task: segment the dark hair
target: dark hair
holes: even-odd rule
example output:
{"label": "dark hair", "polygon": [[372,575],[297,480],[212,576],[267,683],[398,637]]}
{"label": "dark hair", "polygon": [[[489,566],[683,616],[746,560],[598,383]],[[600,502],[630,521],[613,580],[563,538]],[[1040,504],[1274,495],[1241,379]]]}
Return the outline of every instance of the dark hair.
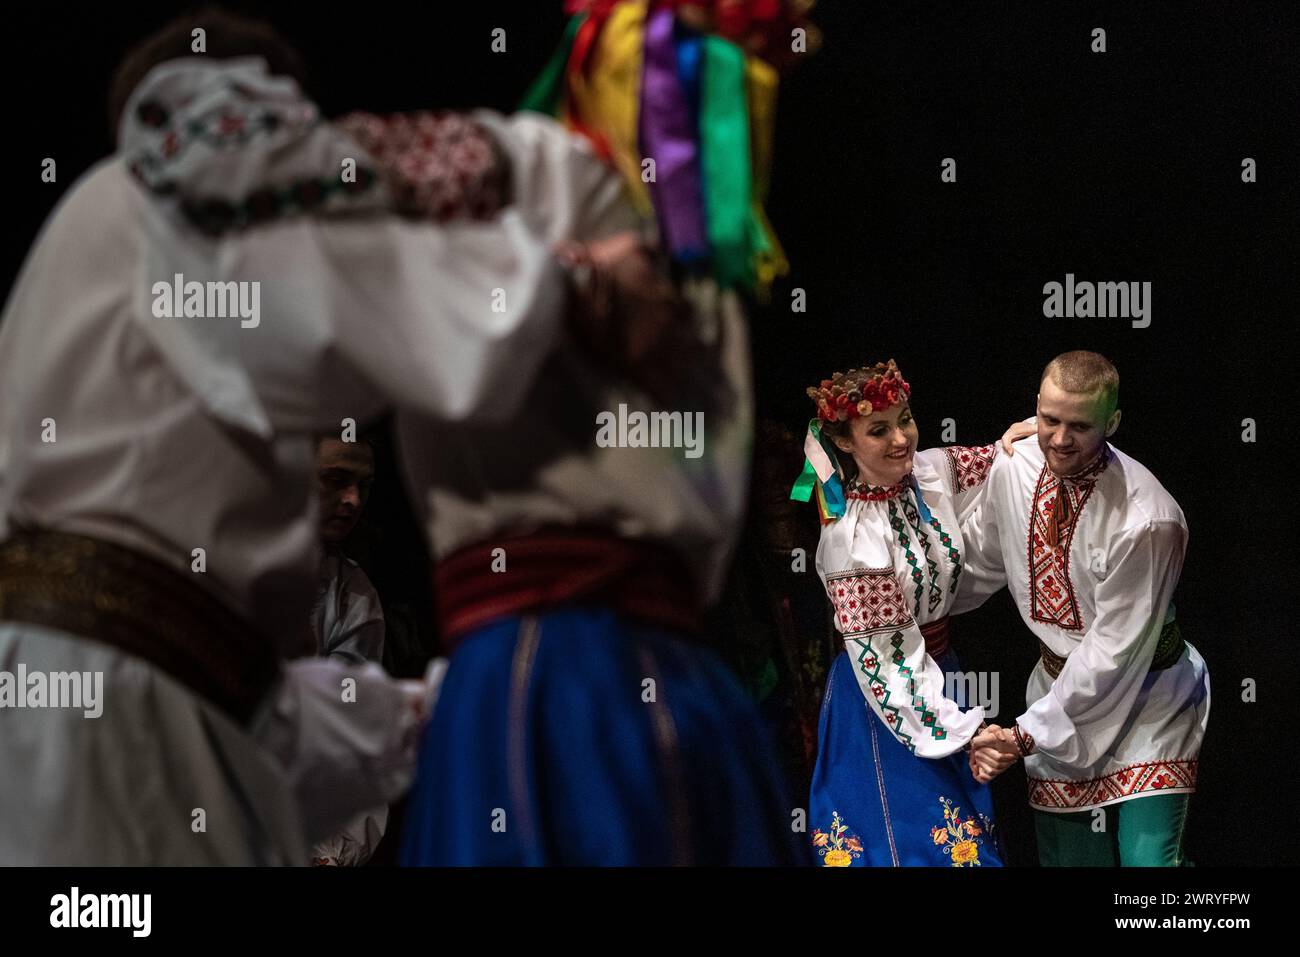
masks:
{"label": "dark hair", "polygon": [[[221,59],[245,56],[260,56],[267,60],[272,74],[291,76],[303,87],[307,87],[307,73],[302,57],[275,29],[269,22],[237,14],[209,4],[180,15],[129,49],[115,68],[109,86],[107,106],[110,134],[115,142],[122,114],[133,91],[150,71],[159,63],[183,57],[204,56]],[[204,29],[205,51],[197,55],[192,49],[192,31],[197,28]]]}
{"label": "dark hair", "polygon": [[373,456],[377,457],[376,453],[379,449],[381,436],[376,434],[371,430],[362,429],[351,441],[342,439],[339,433],[335,432],[314,434],[314,443],[317,449],[326,441],[337,441],[347,445],[353,445],[367,448]]}
{"label": "dark hair", "polygon": [[856,462],[851,453],[843,451],[834,442],[835,438],[851,439],[850,427],[852,419],[841,421],[822,421],[821,426],[821,431],[830,441],[835,454],[834,459],[839,465],[845,486],[857,478],[858,470]]}

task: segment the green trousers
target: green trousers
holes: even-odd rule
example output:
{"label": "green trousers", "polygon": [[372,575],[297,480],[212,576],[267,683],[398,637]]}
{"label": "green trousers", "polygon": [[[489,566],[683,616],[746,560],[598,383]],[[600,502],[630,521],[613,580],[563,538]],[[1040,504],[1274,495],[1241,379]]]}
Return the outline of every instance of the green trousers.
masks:
{"label": "green trousers", "polygon": [[1035,810],[1034,814],[1040,864],[1045,867],[1172,867],[1189,865],[1182,855],[1182,839],[1190,794],[1143,797],[1087,811],[1068,813],[1049,813]]}

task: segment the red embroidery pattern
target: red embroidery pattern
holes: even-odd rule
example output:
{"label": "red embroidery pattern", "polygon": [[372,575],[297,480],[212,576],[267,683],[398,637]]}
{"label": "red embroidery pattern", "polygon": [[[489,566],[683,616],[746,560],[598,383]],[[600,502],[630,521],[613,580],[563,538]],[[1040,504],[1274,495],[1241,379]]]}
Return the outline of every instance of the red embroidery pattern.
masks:
{"label": "red embroidery pattern", "polygon": [[949,467],[949,474],[953,495],[978,487],[987,479],[996,454],[996,442],[980,447],[951,446],[943,448]]}
{"label": "red embroidery pattern", "polygon": [[1032,807],[1048,810],[1071,810],[1089,807],[1148,792],[1165,791],[1173,793],[1194,791],[1197,777],[1197,759],[1158,761],[1133,765],[1094,779],[1083,781],[1029,778],[1029,800]]}
{"label": "red embroidery pattern", "polygon": [[382,115],[355,112],[339,119],[336,124],[363,146],[387,173],[399,211],[412,216],[443,221],[462,218],[487,219],[496,215],[509,199],[509,169],[507,159],[486,129],[469,117],[453,113],[419,112]]}
{"label": "red embroidery pattern", "polygon": [[[1031,506],[1028,539],[1028,564],[1030,576],[1030,611],[1032,620],[1055,625],[1067,631],[1083,631],[1083,625],[1069,571],[1070,547],[1079,516],[1095,485],[1095,481],[1062,483],[1044,464],[1038,480]],[[1053,549],[1049,544],[1048,530],[1058,494],[1069,494],[1071,507],[1069,523],[1059,530],[1059,548]]]}
{"label": "red embroidery pattern", "polygon": [[894,629],[910,624],[912,620],[896,576],[892,569],[857,569],[828,576],[827,589],[833,605],[838,629],[845,635],[868,633],[887,628]]}
{"label": "red embroidery pattern", "polygon": [[[279,104],[239,114],[236,104],[227,103],[187,122],[182,127],[168,129],[162,140],[157,153],[146,147],[138,151],[134,160],[142,170],[160,174],[167,161],[175,161],[195,142],[205,142],[216,147],[231,149],[241,146],[253,139],[288,129],[292,131],[306,130],[319,120],[314,107],[305,102],[291,105]],[[143,126],[156,130],[166,129],[175,119],[158,100],[150,99],[141,102],[136,109],[136,120]],[[159,185],[152,176],[140,177],[151,189]],[[231,85],[236,92],[241,92],[241,85],[237,83]],[[257,94],[245,93],[245,99]]]}
{"label": "red embroidery pattern", "polygon": [[[319,121],[314,107],[306,103],[279,105],[239,114],[237,105],[225,104],[184,123],[183,128],[166,129],[174,119],[157,100],[146,100],[135,109],[138,122],[151,130],[166,131],[157,149],[147,142],[127,155],[128,171],[150,191],[163,197],[181,193],[180,210],[197,229],[210,236],[218,236],[229,230],[249,228],[288,214],[315,214],[339,195],[348,200],[367,199],[379,178],[376,172],[363,164],[357,167],[354,180],[344,183],[335,167],[319,175],[306,174],[280,183],[265,182],[242,197],[232,198],[188,193],[183,155],[193,143],[204,142],[215,150],[233,152],[262,137],[304,135]],[[255,96],[235,82],[232,88],[246,100]]]}
{"label": "red embroidery pattern", "polygon": [[846,494],[846,498],[870,501],[884,501],[899,497],[909,488],[903,483],[887,486],[860,485],[856,483],[851,484]]}

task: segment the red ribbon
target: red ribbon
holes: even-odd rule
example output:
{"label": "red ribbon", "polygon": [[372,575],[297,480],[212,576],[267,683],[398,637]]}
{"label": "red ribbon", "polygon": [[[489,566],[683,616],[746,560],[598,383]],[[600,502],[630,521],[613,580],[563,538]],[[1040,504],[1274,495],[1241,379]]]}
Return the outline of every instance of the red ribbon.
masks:
{"label": "red ribbon", "polygon": [[589,71],[590,56],[600,32],[619,0],[568,0],[567,7],[570,11],[587,9],[587,17],[576,34],[566,72],[569,81],[565,84],[568,119],[573,128],[590,140],[600,156],[607,162],[612,161],[613,152],[605,136],[583,122],[572,92],[574,82],[585,77]]}

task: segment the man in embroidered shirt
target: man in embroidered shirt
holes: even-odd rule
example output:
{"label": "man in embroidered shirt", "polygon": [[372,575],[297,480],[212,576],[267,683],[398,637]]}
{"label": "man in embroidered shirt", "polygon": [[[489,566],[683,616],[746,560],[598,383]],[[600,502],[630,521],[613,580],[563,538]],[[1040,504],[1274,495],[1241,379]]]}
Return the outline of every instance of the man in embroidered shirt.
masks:
{"label": "man in embroidered shirt", "polygon": [[985,498],[962,531],[969,551],[956,611],[975,608],[1002,585],[1009,587],[1025,622],[1039,642],[1042,657],[1028,681],[1027,710],[1005,734],[1001,745],[1024,755],[1041,861],[1045,865],[1102,866],[1172,866],[1182,863],[1182,832],[1209,710],[1208,672],[1199,652],[1180,637],[1171,599],[1182,567],[1188,533],[1181,508],[1148,470],[1105,441],[1119,428],[1118,375],[1112,363],[1094,352],[1075,351],[1058,356],[1043,371],[1037,405],[1038,439],[1016,442],[1017,455],[994,460]]}

